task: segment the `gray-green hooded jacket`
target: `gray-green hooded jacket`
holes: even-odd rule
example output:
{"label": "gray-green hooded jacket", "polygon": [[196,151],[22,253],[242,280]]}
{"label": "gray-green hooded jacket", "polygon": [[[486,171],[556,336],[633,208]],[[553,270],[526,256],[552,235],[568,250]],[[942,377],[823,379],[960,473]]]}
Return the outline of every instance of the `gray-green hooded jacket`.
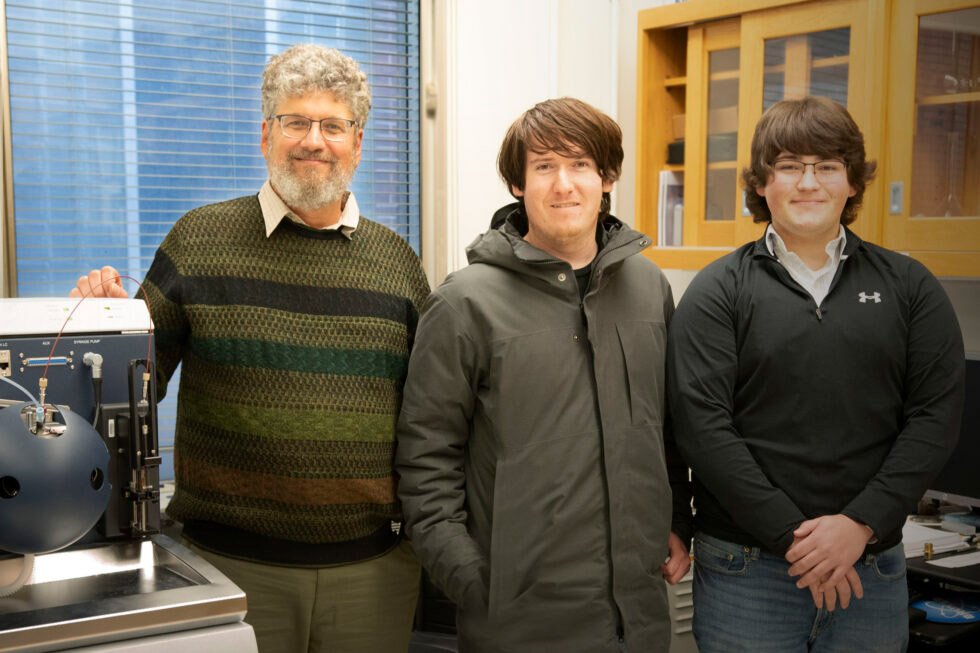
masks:
{"label": "gray-green hooded jacket", "polygon": [[411,357],[399,425],[396,467],[408,534],[431,577],[458,606],[457,623],[461,652],[618,652],[617,637],[622,634],[631,653],[666,650],[669,642],[669,616],[661,568],[672,523],[671,474],[678,506],[674,530],[687,542],[690,498],[686,469],[671,444],[664,446],[664,360],[667,325],[674,306],[669,286],[657,266],[640,254],[650,240],[614,218],[606,218],[587,296],[581,303],[572,267],[523,241],[520,214],[515,214],[502,226],[479,237],[467,250],[470,266],[449,276],[425,304]]}

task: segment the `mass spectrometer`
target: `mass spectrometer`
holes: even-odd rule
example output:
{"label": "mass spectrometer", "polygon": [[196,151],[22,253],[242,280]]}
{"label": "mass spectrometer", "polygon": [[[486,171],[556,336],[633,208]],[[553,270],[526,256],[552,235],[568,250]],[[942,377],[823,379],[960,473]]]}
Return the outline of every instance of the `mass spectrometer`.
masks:
{"label": "mass spectrometer", "polygon": [[145,302],[139,300],[92,298],[79,302],[75,299],[0,298],[0,651],[173,651],[256,651],[253,631],[243,620],[246,609],[245,594],[206,561],[160,532],[159,462],[152,324]]}

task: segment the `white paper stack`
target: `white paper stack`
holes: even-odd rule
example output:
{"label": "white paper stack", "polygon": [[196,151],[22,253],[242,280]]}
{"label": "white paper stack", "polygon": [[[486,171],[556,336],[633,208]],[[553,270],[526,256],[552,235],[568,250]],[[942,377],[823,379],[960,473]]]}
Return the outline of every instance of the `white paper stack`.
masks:
{"label": "white paper stack", "polygon": [[906,558],[924,556],[924,548],[926,543],[931,543],[935,554],[968,548],[968,545],[960,534],[929,527],[907,521],[903,527],[903,542]]}

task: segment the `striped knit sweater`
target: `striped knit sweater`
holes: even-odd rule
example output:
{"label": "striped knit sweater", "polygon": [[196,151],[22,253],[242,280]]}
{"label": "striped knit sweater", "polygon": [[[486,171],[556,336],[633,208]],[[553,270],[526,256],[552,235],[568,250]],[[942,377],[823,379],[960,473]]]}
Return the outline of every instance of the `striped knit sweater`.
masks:
{"label": "striped knit sweater", "polygon": [[411,342],[428,285],[417,256],[401,238],[386,228],[362,217],[350,240],[335,231],[318,231],[284,220],[267,239],[257,196],[249,196],[195,209],[178,220],[158,250],[143,287],[149,297],[155,325],[160,399],[178,363],[183,362],[179,386],[175,449],[176,491],[167,513],[184,524],[187,538],[224,554],[283,564],[331,564],[373,557],[391,545],[390,521],[400,518],[392,467],[396,423]]}

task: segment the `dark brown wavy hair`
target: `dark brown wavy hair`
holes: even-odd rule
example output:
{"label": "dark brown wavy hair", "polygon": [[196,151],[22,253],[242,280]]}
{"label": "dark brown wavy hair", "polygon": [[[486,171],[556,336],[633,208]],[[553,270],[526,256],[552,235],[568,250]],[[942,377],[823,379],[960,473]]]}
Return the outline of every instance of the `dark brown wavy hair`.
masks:
{"label": "dark brown wavy hair", "polygon": [[841,224],[848,225],[855,220],[867,185],[874,178],[877,162],[866,160],[863,134],[846,109],[828,98],[819,96],[806,96],[801,98],[779,101],[767,110],[757,124],[751,147],[751,166],[742,170],[742,178],[746,191],[746,204],[753,216],[754,222],[770,222],[772,217],[765,198],[757,194],[756,189],[765,187],[773,173],[772,164],[781,152],[789,152],[798,155],[812,155],[828,159],[838,159],[845,162],[850,186],[857,192],[847,200],[841,216]]}

